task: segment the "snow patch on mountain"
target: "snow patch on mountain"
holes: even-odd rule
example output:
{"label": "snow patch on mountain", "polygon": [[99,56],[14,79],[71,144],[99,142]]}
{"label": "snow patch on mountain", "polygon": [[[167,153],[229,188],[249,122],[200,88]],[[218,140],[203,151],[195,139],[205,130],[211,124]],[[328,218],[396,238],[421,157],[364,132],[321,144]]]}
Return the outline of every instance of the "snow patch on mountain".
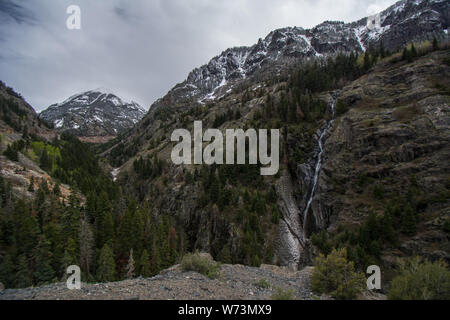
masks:
{"label": "snow patch on mountain", "polygon": [[51,106],[40,114],[41,118],[54,124],[56,129],[63,131],[70,131],[79,136],[91,137],[94,136],[114,136],[129,129],[142,119],[146,112],[139,104],[133,101],[129,102],[112,93],[107,88],[100,88],[74,95],[62,102]]}

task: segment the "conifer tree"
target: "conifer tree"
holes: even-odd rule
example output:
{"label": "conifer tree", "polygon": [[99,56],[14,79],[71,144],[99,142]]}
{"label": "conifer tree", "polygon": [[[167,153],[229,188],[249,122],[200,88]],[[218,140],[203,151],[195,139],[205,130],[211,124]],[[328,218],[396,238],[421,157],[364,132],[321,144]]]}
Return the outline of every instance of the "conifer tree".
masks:
{"label": "conifer tree", "polygon": [[418,55],[417,51],[413,43],[411,46],[411,56],[413,59],[417,57]]}
{"label": "conifer tree", "polygon": [[0,282],[7,288],[13,288],[15,284],[14,277],[14,265],[11,257],[8,253],[3,257],[3,261],[0,264]]}
{"label": "conifer tree", "polygon": [[152,258],[150,264],[150,268],[151,274],[157,274],[161,269],[162,264],[160,255],[158,247],[154,243],[152,250]]}
{"label": "conifer tree", "polygon": [[51,265],[51,261],[50,242],[43,235],[36,250],[35,259],[35,263],[36,267],[34,272],[35,284],[42,285],[53,282],[55,276],[55,272]]}
{"label": "conifer tree", "polygon": [[405,207],[402,218],[402,223],[403,233],[404,233],[411,236],[415,234],[417,230],[417,222],[415,213],[411,205],[409,204]]}
{"label": "conifer tree", "polygon": [[436,37],[434,37],[433,40],[433,50],[435,51],[439,50],[439,43]]}
{"label": "conifer tree", "polygon": [[148,252],[144,249],[141,255],[140,261],[139,264],[139,275],[145,278],[151,276],[150,264],[150,260]]}
{"label": "conifer tree", "polygon": [[364,70],[367,71],[371,68],[371,64],[369,51],[368,53],[367,50],[364,54]]}
{"label": "conifer tree", "polygon": [[40,165],[43,170],[48,171],[50,169],[51,169],[49,156],[48,155],[47,149],[44,149],[41,155],[40,160]]}
{"label": "conifer tree", "polygon": [[17,150],[16,150],[9,145],[8,144],[6,151],[5,150],[4,155],[10,160],[16,162],[18,161],[18,154]]}
{"label": "conifer tree", "polygon": [[16,275],[16,283],[15,287],[20,288],[26,288],[31,286],[32,284],[32,280],[29,268],[27,257],[23,254],[18,258],[18,261]]}
{"label": "conifer tree", "polygon": [[113,252],[109,246],[106,243],[101,250],[99,257],[97,271],[97,280],[100,282],[111,282],[115,280],[115,275],[116,273],[115,268],[115,264]]}
{"label": "conifer tree", "polygon": [[169,264],[171,264],[175,263],[178,257],[177,246],[177,241],[178,239],[176,231],[174,227],[172,227],[169,229],[168,238],[167,242],[168,241],[169,254],[168,261],[169,259]]}
{"label": "conifer tree", "polygon": [[2,176],[0,176],[0,207],[4,207],[6,204],[6,185],[4,180]]}
{"label": "conifer tree", "polygon": [[403,50],[402,56],[402,60],[407,61],[405,60],[409,60],[410,55],[409,51],[407,47],[406,46]]}
{"label": "conifer tree", "polygon": [[31,176],[30,181],[29,187],[28,188],[28,192],[29,192],[33,193],[34,191],[34,176]]}
{"label": "conifer tree", "polygon": [[28,206],[23,200],[20,200],[15,203],[14,210],[14,219],[16,223],[16,233],[15,237],[17,241],[17,244],[19,252],[31,256],[32,252],[35,248],[39,241],[39,234],[40,230],[36,218],[32,215]]}
{"label": "conifer tree", "polygon": [[53,190],[53,194],[57,197],[61,196],[60,184],[57,182],[54,187]]}
{"label": "conifer tree", "polygon": [[105,191],[103,192],[98,199],[97,204],[96,226],[97,234],[97,247],[102,248],[105,243],[111,244],[114,238],[114,221],[112,215],[112,206]]}
{"label": "conifer tree", "polygon": [[90,267],[92,263],[93,256],[93,252],[94,240],[92,230],[85,217],[81,222],[80,233],[79,237],[80,245],[80,262],[82,270],[89,276],[90,272]]}

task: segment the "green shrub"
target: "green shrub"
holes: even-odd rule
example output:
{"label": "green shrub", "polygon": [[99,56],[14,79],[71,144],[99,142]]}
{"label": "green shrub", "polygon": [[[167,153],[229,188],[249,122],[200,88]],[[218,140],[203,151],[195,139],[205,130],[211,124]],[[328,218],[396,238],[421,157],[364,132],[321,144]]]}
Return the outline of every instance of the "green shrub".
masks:
{"label": "green shrub", "polygon": [[338,116],[340,116],[346,113],[349,109],[348,105],[343,102],[344,101],[338,100],[336,108],[336,112]]}
{"label": "green shrub", "polygon": [[294,300],[295,296],[295,290],[291,289],[285,289],[278,287],[275,293],[272,294],[271,299],[274,300]]}
{"label": "green shrub", "polygon": [[401,271],[399,275],[393,279],[388,296],[388,300],[450,300],[450,271],[447,264],[443,261],[439,261],[432,263],[427,260],[423,261],[418,257],[402,262],[400,266]]}
{"label": "green shrub", "polygon": [[327,255],[332,251],[332,243],[329,241],[327,232],[324,230],[320,231],[322,232],[313,235],[312,238],[312,244],[318,248],[322,254]]}
{"label": "green shrub", "polygon": [[385,196],[385,189],[383,184],[379,183],[380,184],[375,184],[373,188],[373,195],[375,199],[379,200],[383,200]]}
{"label": "green shrub", "polygon": [[313,291],[318,294],[327,294],[336,299],[355,299],[358,294],[362,291],[365,280],[363,274],[356,272],[354,267],[354,263],[347,260],[347,250],[345,249],[334,250],[326,257],[321,254],[315,260],[315,267],[311,279],[311,283]]}
{"label": "green shrub", "polygon": [[182,269],[185,271],[194,271],[209,277],[210,279],[214,279],[219,277],[220,271],[220,265],[214,261],[212,259],[209,255],[205,254],[197,253],[192,253],[184,256],[181,263]]}
{"label": "green shrub", "polygon": [[258,287],[264,289],[270,288],[271,284],[265,279],[261,279],[257,281],[256,280],[255,285]]}
{"label": "green shrub", "polygon": [[4,151],[3,155],[7,157],[10,160],[16,162],[19,160],[18,154],[17,150],[16,150],[9,145],[8,145],[6,150]]}

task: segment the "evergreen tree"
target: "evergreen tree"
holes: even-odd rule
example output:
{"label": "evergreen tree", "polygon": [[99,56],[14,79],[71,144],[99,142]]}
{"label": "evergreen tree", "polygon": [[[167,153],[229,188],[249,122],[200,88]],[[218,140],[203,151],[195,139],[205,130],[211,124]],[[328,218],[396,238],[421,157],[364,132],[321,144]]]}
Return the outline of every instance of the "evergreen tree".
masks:
{"label": "evergreen tree", "polygon": [[433,40],[433,50],[435,51],[439,50],[439,43],[436,37],[434,37]]}
{"label": "evergreen tree", "polygon": [[93,256],[94,250],[93,252],[94,241],[92,229],[88,222],[86,218],[84,218],[81,223],[80,234],[79,238],[80,244],[80,262],[82,270],[89,276],[90,272],[90,267],[92,263]]}
{"label": "evergreen tree", "polygon": [[28,255],[26,256],[31,256],[33,251],[37,245],[39,241],[39,234],[40,232],[38,223],[35,217],[31,213],[29,206],[22,200],[20,200],[15,203],[14,210],[14,220],[16,224],[15,229],[16,231],[15,238],[17,241],[17,248],[19,253]]}
{"label": "evergreen tree", "polygon": [[0,208],[5,206],[6,204],[7,197],[6,194],[6,185],[4,180],[2,176],[0,176]]}
{"label": "evergreen tree", "polygon": [[106,243],[101,250],[99,257],[98,263],[97,274],[97,280],[100,282],[111,282],[115,280],[115,275],[116,273],[115,268],[115,264],[113,252]]}
{"label": "evergreen tree", "polygon": [[30,181],[29,187],[28,188],[28,192],[29,192],[33,193],[34,191],[34,176],[31,176]]}
{"label": "evergreen tree", "polygon": [[142,277],[146,278],[151,276],[150,265],[150,260],[148,252],[144,248],[144,251],[142,252],[139,264],[139,273]]}
{"label": "evergreen tree", "polygon": [[384,215],[382,221],[382,229],[384,236],[384,238],[388,241],[392,243],[396,240],[395,234],[394,223],[391,212],[387,210]]}
{"label": "evergreen tree", "polygon": [[169,259],[169,264],[174,264],[176,261],[178,256],[177,247],[177,234],[175,228],[171,227],[168,234],[168,242],[169,254],[168,261]]}
{"label": "evergreen tree", "polygon": [[96,209],[97,212],[96,217],[97,243],[97,247],[101,248],[107,243],[109,243],[111,247],[114,237],[114,221],[112,215],[112,206],[105,191],[101,195],[98,199]]}
{"label": "evergreen tree", "polygon": [[232,262],[232,257],[230,247],[228,244],[223,247],[218,256],[218,261],[219,261],[226,264],[231,264]]}
{"label": "evergreen tree", "polygon": [[418,55],[417,51],[413,43],[411,46],[411,55],[412,59],[416,58]]}
{"label": "evergreen tree", "polygon": [[402,60],[409,62],[408,63],[412,62],[413,58],[412,60],[412,55],[410,49],[409,51],[407,47],[405,47],[403,51],[402,58]]}
{"label": "evergreen tree", "polygon": [[57,197],[61,196],[60,184],[57,182],[54,187],[53,190],[53,194]]}
{"label": "evergreen tree", "polygon": [[11,256],[8,254],[3,257],[3,261],[0,264],[0,282],[7,288],[12,288],[15,286],[14,271],[14,265]]}
{"label": "evergreen tree", "polygon": [[409,204],[408,203],[404,210],[402,218],[402,223],[403,233],[404,233],[411,236],[415,234],[417,230],[417,224],[416,215],[411,205]]}
{"label": "evergreen tree", "polygon": [[372,67],[371,65],[371,61],[369,52],[366,51],[364,54],[364,70],[367,71]]}
{"label": "evergreen tree", "polygon": [[32,284],[32,280],[29,268],[28,261],[26,256],[22,254],[18,259],[17,269],[16,274],[16,287],[19,288],[26,288],[31,286]]}
{"label": "evergreen tree", "polygon": [[44,149],[41,155],[40,160],[40,165],[43,170],[48,171],[51,169],[49,156],[48,155],[47,149]]}
{"label": "evergreen tree", "polygon": [[161,269],[162,264],[160,255],[158,247],[154,244],[152,250],[152,256],[150,264],[150,268],[151,274],[157,274]]}
{"label": "evergreen tree", "polygon": [[119,226],[118,233],[118,253],[122,258],[127,257],[129,252],[132,247],[138,252],[143,251],[143,243],[145,227],[145,221],[142,210],[138,208],[135,201],[131,201],[126,212],[121,221]]}
{"label": "evergreen tree", "polygon": [[11,147],[11,145],[8,145],[6,151],[5,149],[4,155],[10,160],[16,162],[18,161],[18,151]]}
{"label": "evergreen tree", "polygon": [[36,268],[34,273],[35,283],[39,285],[42,285],[50,283],[54,280],[55,276],[55,272],[51,265],[51,261],[50,242],[43,235],[36,250],[35,261]]}

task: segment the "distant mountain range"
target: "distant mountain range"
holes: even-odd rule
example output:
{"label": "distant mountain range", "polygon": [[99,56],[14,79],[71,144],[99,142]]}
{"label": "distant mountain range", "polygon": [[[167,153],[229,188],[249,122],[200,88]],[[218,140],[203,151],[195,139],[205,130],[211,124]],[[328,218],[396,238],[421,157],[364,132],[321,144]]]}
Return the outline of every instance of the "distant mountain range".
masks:
{"label": "distant mountain range", "polygon": [[74,95],[61,103],[53,105],[40,113],[40,117],[48,122],[53,123],[55,127],[58,131],[69,131],[74,134],[81,137],[114,137],[132,127],[143,118],[146,112],[138,103],[132,101],[128,102],[105,89],[97,89]]}

